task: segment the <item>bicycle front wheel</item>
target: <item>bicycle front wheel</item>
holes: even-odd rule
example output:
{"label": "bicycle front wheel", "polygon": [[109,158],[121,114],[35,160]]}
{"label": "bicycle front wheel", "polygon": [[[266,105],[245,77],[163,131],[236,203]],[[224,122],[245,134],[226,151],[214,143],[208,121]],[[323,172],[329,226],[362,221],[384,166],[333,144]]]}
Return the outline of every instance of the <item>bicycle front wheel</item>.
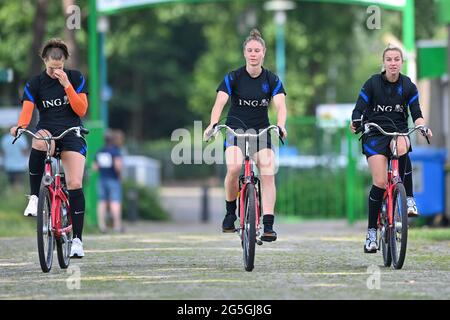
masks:
{"label": "bicycle front wheel", "polygon": [[[391,254],[390,245],[389,238],[390,240],[390,229],[387,222],[386,212],[382,210],[380,214],[380,220],[378,236],[379,236],[379,247],[381,247],[382,254],[383,258],[383,263],[385,267],[390,267],[392,262],[392,258]],[[382,208],[387,208],[386,201],[386,197],[383,201]]]}
{"label": "bicycle front wheel", "polygon": [[393,193],[393,225],[390,229],[390,244],[393,268],[397,269],[401,269],[404,263],[407,248],[408,226],[406,192],[403,184],[399,183],[395,186]]}
{"label": "bicycle front wheel", "polygon": [[[62,236],[56,241],[57,253],[58,261],[60,268],[64,269],[68,268],[70,261],[70,254],[73,235],[73,230],[64,236]],[[63,228],[70,226],[71,222],[70,215],[69,215],[67,203],[61,202],[60,215],[61,215],[62,227]]]}
{"label": "bicycle front wheel", "polygon": [[254,267],[255,248],[256,238],[256,207],[255,186],[252,184],[248,184],[246,188],[245,200],[244,207],[244,219],[243,242],[243,252],[245,271],[252,271]]}
{"label": "bicycle front wheel", "polygon": [[52,232],[51,211],[51,201],[50,192],[47,187],[41,187],[39,197],[38,203],[37,220],[37,240],[38,252],[40,264],[42,271],[46,273],[49,272],[52,266],[53,259],[54,241],[54,236]]}

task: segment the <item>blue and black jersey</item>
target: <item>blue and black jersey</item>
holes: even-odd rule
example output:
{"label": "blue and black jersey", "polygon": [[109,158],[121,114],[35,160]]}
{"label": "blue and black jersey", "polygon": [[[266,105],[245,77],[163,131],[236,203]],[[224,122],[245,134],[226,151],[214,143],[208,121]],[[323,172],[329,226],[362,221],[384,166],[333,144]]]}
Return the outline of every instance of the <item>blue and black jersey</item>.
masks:
{"label": "blue and black jersey", "polygon": [[222,91],[228,94],[231,98],[231,105],[228,114],[226,124],[234,129],[254,129],[259,130],[269,126],[268,109],[272,97],[278,94],[286,94],[281,81],[275,74],[268,70],[263,68],[261,74],[255,78],[251,77],[244,66],[225,75],[224,79],[219,86],[216,91]]}
{"label": "blue and black jersey", "polygon": [[366,81],[360,92],[354,109],[352,115],[352,120],[360,119],[362,115],[364,120],[377,123],[387,131],[399,130],[403,131],[407,130],[408,124],[407,120],[410,112],[414,121],[422,116],[419,100],[419,96],[417,88],[410,78],[400,73],[399,79],[393,83],[388,81],[384,72],[382,73],[373,75],[370,79]]}
{"label": "blue and black jersey", "polygon": [[[44,71],[33,77],[28,81],[24,89],[22,101],[27,100],[32,102],[36,105],[39,112],[39,120],[38,127],[43,128],[55,128],[62,129],[81,125],[81,119],[73,110],[63,87],[57,79],[53,79]],[[76,70],[63,69],[67,75],[70,82],[77,93],[88,93],[86,81],[82,74]]]}

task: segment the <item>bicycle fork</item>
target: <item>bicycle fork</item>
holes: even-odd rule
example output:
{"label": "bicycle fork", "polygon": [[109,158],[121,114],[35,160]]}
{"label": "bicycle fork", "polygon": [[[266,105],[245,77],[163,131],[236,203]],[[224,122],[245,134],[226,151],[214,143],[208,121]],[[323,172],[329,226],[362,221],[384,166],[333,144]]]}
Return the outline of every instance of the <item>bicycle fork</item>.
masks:
{"label": "bicycle fork", "polygon": [[239,207],[238,211],[239,215],[240,225],[236,230],[242,241],[242,233],[245,228],[244,224],[245,216],[245,196],[247,191],[247,187],[251,182],[255,187],[255,192],[257,197],[254,197],[256,202],[256,215],[255,219],[256,227],[256,243],[261,246],[263,243],[260,238],[261,236],[260,210],[261,198],[261,193],[260,180],[254,176],[254,173],[251,169],[251,165],[248,157],[245,162],[245,170],[244,175],[241,175],[239,179],[239,190],[240,190],[238,198],[239,200]]}

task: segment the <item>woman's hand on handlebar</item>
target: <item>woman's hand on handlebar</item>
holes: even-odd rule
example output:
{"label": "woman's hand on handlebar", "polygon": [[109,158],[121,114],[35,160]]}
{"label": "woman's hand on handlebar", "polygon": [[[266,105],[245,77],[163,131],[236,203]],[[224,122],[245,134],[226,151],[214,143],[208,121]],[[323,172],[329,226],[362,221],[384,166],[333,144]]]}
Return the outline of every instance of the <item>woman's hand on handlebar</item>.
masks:
{"label": "woman's hand on handlebar", "polygon": [[203,134],[204,139],[205,141],[209,139],[211,136],[213,130],[216,125],[217,124],[213,124],[211,122],[205,130]]}
{"label": "woman's hand on handlebar", "polygon": [[285,127],[281,125],[278,125],[279,131],[280,129],[280,134],[281,138],[282,138],[286,139],[288,134],[287,135],[287,131]]}
{"label": "woman's hand on handlebar", "polygon": [[10,134],[14,137],[16,137],[17,133],[17,130],[22,127],[19,126],[14,126],[10,128]]}

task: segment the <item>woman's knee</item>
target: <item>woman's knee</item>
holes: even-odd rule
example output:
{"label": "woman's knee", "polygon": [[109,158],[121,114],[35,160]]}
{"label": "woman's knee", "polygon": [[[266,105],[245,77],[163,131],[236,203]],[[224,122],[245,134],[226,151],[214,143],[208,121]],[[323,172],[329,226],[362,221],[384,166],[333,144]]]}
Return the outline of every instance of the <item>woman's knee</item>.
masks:
{"label": "woman's knee", "polygon": [[387,183],[387,178],[385,177],[373,177],[373,185],[374,185],[380,188],[385,188]]}
{"label": "woman's knee", "polygon": [[227,167],[227,175],[230,177],[238,177],[241,171],[242,165],[240,164],[228,164]]}
{"label": "woman's knee", "polygon": [[82,179],[74,178],[76,179],[71,179],[67,181],[67,188],[70,190],[74,190],[83,188],[82,187]]}

